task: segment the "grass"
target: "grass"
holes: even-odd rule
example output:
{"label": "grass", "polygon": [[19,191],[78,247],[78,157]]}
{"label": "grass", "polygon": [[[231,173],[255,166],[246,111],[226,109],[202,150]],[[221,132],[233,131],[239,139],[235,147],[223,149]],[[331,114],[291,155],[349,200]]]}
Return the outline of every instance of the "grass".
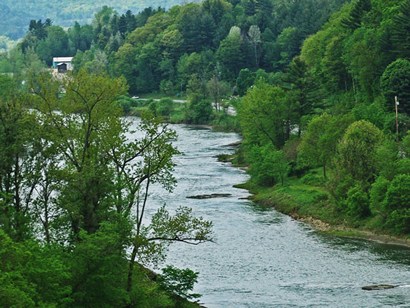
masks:
{"label": "grass", "polygon": [[158,92],[151,92],[153,93],[141,94],[140,97],[142,99],[161,99],[168,98],[174,100],[182,100],[186,99],[186,95],[177,95],[179,94],[172,95],[168,95],[164,96],[164,93]]}
{"label": "grass", "polygon": [[[337,236],[366,239],[381,242],[410,246],[410,237],[405,235],[393,237],[391,232],[383,228],[383,218],[377,215],[363,219],[359,219],[350,217],[347,212],[341,209],[326,188],[324,180],[320,178],[320,169],[315,170],[311,170],[301,178],[294,177],[288,178],[283,186],[278,184],[272,187],[263,187],[256,184],[251,181],[243,184],[237,185],[235,187],[249,190],[253,195],[253,201],[262,206],[272,207],[281,212],[289,215],[295,218],[305,220],[315,226],[314,220],[325,223],[329,228],[324,232]],[[321,224],[315,227],[320,228]]]}

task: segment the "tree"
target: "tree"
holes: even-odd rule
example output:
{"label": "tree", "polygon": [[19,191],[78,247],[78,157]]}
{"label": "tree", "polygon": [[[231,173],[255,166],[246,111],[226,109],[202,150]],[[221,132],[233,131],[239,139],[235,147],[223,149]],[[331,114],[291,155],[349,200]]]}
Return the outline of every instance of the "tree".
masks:
{"label": "tree", "polygon": [[251,144],[262,145],[270,142],[275,148],[279,148],[284,145],[286,138],[286,123],[283,121],[288,118],[286,95],[284,90],[278,87],[271,86],[262,81],[258,83],[248,91],[242,101],[238,111],[239,115],[240,123],[245,142]]}
{"label": "tree", "polygon": [[[77,239],[82,229],[92,234],[99,228],[99,224],[106,219],[107,211],[110,207],[109,200],[109,192],[112,186],[110,178],[110,163],[107,156],[101,155],[108,152],[121,130],[119,115],[121,110],[113,104],[117,95],[125,92],[125,85],[123,79],[111,80],[103,76],[88,75],[83,69],[73,78],[67,78],[62,81],[66,94],[60,99],[56,99],[60,86],[57,81],[50,86],[49,76],[45,75],[40,76],[40,79],[33,80],[33,89],[35,89],[34,105],[40,112],[39,116],[44,128],[49,132],[48,137],[50,142],[55,145],[55,150],[60,153],[60,159],[66,163],[59,171],[64,185],[59,194],[57,201],[67,217],[70,224],[72,239]],[[59,114],[52,112],[56,109],[60,110]],[[79,113],[79,117],[73,114]]]}
{"label": "tree", "polygon": [[358,218],[362,218],[366,217],[370,215],[369,200],[369,198],[367,194],[360,185],[355,185],[354,187],[350,188],[348,192],[347,193],[347,197],[346,201],[348,209],[348,213],[352,216]]}
{"label": "tree", "polygon": [[136,94],[139,90],[137,86],[136,77],[137,72],[135,64],[135,60],[137,53],[137,49],[128,43],[124,43],[115,54],[114,59],[114,71],[117,76],[121,76],[121,75],[125,77],[129,86],[129,90],[131,94]]}
{"label": "tree", "polygon": [[65,262],[65,254],[59,247],[53,246],[42,246],[31,240],[20,242],[15,242],[0,228],[0,258],[2,261],[0,265],[0,300],[2,305],[13,306],[34,306],[38,305],[51,306],[64,306],[72,303],[71,292],[71,288],[69,284],[70,276],[70,271],[69,267]]}
{"label": "tree", "polygon": [[[349,73],[351,74],[354,81],[360,88],[354,90],[362,92],[370,103],[374,98],[380,94],[380,77],[389,61],[390,57],[385,51],[386,47],[383,45],[385,33],[377,28],[367,28],[363,27],[354,31],[344,42],[343,61]],[[367,52],[363,54],[363,50],[367,50]]]}
{"label": "tree", "polygon": [[230,90],[229,86],[226,82],[219,80],[218,76],[214,75],[207,83],[206,85],[207,91],[209,95],[212,99],[214,104],[214,106],[217,111],[220,111],[222,104],[222,98],[223,98],[229,94]]}
{"label": "tree", "polygon": [[342,137],[346,128],[349,124],[349,118],[347,117],[341,119],[326,113],[314,118],[310,121],[306,130],[302,136],[302,140],[298,148],[298,163],[302,165],[306,164],[313,167],[321,165],[322,166],[324,179],[327,177],[327,166],[332,163],[332,159],[336,153],[337,145]]}
{"label": "tree", "polygon": [[2,95],[0,99],[0,191],[2,198],[2,202],[0,214],[0,227],[8,233],[14,240],[21,241],[30,237],[31,233],[29,225],[30,208],[29,206],[33,196],[33,190],[35,183],[31,183],[31,176],[34,172],[33,165],[36,159],[36,144],[39,139],[37,134],[39,127],[35,120],[35,118],[27,109],[26,101],[13,80],[3,76],[0,81],[0,91]]}
{"label": "tree", "polygon": [[371,0],[356,0],[352,5],[350,13],[348,17],[342,20],[342,25],[347,28],[354,30],[360,27],[361,25],[362,19],[365,14],[369,11],[370,11],[372,7]]}
{"label": "tree", "polygon": [[81,26],[78,22],[75,22],[73,27],[69,28],[67,33],[69,38],[70,49],[73,54],[74,54],[79,50],[83,52],[90,49],[93,38],[93,30],[91,25],[85,25]]}
{"label": "tree", "polygon": [[408,235],[410,232],[410,187],[410,175],[406,174],[398,175],[393,179],[388,187],[385,200],[386,209],[389,211],[386,223],[387,228],[388,227],[396,233],[400,234],[404,234]]}
{"label": "tree", "polygon": [[399,10],[393,17],[391,38],[395,52],[399,54],[400,57],[409,59],[410,53],[410,22],[409,24],[410,18],[410,1],[406,0],[401,2]]}
{"label": "tree", "polygon": [[221,42],[216,54],[218,59],[223,67],[222,75],[224,79],[230,80],[234,80],[238,75],[240,69],[244,67],[246,57],[246,53],[244,53],[244,45],[243,40],[241,36],[241,29],[235,26],[231,28],[231,29],[227,37],[223,40]]}
{"label": "tree", "polygon": [[257,69],[259,67],[259,63],[258,46],[262,41],[261,40],[261,32],[258,26],[257,25],[253,25],[249,28],[248,35],[249,39],[253,47],[254,53],[254,58],[255,62],[254,64]]}
{"label": "tree", "polygon": [[387,190],[386,197],[386,205],[390,210],[401,209],[410,209],[410,175],[406,175],[402,174],[403,175],[397,175],[391,182]]}
{"label": "tree", "polygon": [[210,121],[212,117],[212,106],[210,101],[197,95],[191,98],[186,113],[185,119],[187,123],[198,124],[208,124]]}
{"label": "tree", "polygon": [[385,206],[385,201],[387,190],[389,186],[390,182],[385,178],[382,176],[378,176],[372,185],[370,191],[370,207],[372,214],[379,214],[383,215],[383,212],[384,214],[386,209]]}
{"label": "tree", "polygon": [[70,52],[69,45],[68,36],[64,29],[58,26],[50,26],[46,28],[47,37],[39,42],[36,48],[36,51],[41,60],[45,62],[50,66],[52,63],[52,58],[56,56],[69,56],[74,55]]}
{"label": "tree", "polygon": [[366,121],[362,120],[353,123],[347,128],[345,133],[338,146],[337,163],[340,169],[344,171],[353,178],[353,179],[365,184],[370,183],[375,179],[377,170],[375,158],[376,149],[382,141],[384,137],[382,132],[372,124]]}
{"label": "tree", "polygon": [[410,114],[410,61],[405,59],[398,59],[387,66],[381,77],[381,87],[386,100],[387,105],[390,110],[394,111],[394,107],[395,101],[394,97],[397,96],[400,103],[399,110],[403,111],[409,116]]}
{"label": "tree", "polygon": [[252,176],[258,184],[265,186],[271,186],[277,183],[284,185],[284,181],[287,176],[290,169],[289,165],[284,155],[283,151],[279,151],[274,148],[272,144],[268,143],[268,144],[261,146],[255,145],[251,147],[249,156],[248,160],[250,167],[249,171]]}
{"label": "tree", "polygon": [[255,80],[255,73],[250,70],[247,68],[240,70],[238,77],[236,81],[237,91],[240,96],[241,96],[245,95],[248,89],[249,88],[254,84]]}
{"label": "tree", "polygon": [[284,82],[284,87],[288,89],[290,92],[291,99],[293,99],[296,106],[295,112],[297,113],[298,121],[298,126],[299,136],[303,129],[304,129],[303,124],[304,119],[310,117],[315,114],[320,112],[324,105],[320,103],[321,99],[320,90],[306,64],[300,57],[295,57],[291,62],[282,78]]}
{"label": "tree", "polygon": [[182,35],[184,44],[184,50],[189,53],[196,52],[210,48],[213,44],[213,39],[216,28],[214,19],[212,17],[207,11],[202,8],[200,4],[195,3],[191,3],[182,7],[176,19],[176,26]]}
{"label": "tree", "polygon": [[273,63],[274,67],[281,69],[285,68],[290,62],[300,51],[301,39],[301,35],[298,28],[294,27],[289,27],[284,29],[278,36],[276,40],[275,49],[277,56],[275,63]]}
{"label": "tree", "polygon": [[[48,75],[43,74],[29,82],[33,93],[30,98],[45,133],[44,137],[59,162],[54,173],[59,182],[54,188],[50,202],[60,211],[58,217],[50,217],[50,223],[58,223],[60,233],[54,233],[52,242],[67,243],[72,247],[73,273],[73,298],[78,305],[88,305],[99,301],[121,303],[128,303],[133,289],[136,262],[143,264],[156,264],[163,259],[169,243],[177,241],[197,244],[211,239],[211,223],[193,216],[188,208],[180,208],[173,216],[164,208],[159,209],[150,223],[146,223],[145,215],[148,205],[148,197],[151,186],[156,184],[171,192],[175,182],[172,172],[173,168],[172,156],[178,152],[171,143],[176,134],[158,119],[146,115],[137,127],[142,137],[130,141],[130,126],[120,118],[121,112],[115,99],[126,90],[124,79],[111,79],[103,75],[96,76],[82,70],[77,74],[61,80],[52,81]],[[94,293],[103,282],[107,297]],[[128,261],[125,257],[127,247],[132,251]],[[65,91],[64,95],[59,94],[62,87]]]}
{"label": "tree", "polygon": [[162,270],[162,273],[159,277],[159,281],[163,288],[177,295],[187,299],[194,299],[200,297],[200,295],[193,293],[194,294],[188,293],[193,290],[194,285],[197,281],[198,273],[188,269],[181,270],[172,266],[169,266]]}

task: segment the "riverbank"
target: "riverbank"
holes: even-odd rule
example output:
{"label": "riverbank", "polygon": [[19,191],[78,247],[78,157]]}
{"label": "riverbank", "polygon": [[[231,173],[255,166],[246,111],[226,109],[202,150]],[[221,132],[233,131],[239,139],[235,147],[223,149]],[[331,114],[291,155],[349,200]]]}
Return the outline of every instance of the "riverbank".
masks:
{"label": "riverbank", "polygon": [[226,108],[216,109],[211,102],[204,101],[199,104],[190,104],[186,99],[164,98],[136,98],[122,97],[119,101],[124,111],[124,115],[141,117],[144,113],[149,112],[163,119],[164,122],[172,124],[178,124],[199,125],[199,127],[210,128],[215,131],[222,132],[239,132],[239,123],[236,116],[236,111],[232,103]]}
{"label": "riverbank", "polygon": [[336,236],[348,238],[361,239],[388,245],[401,246],[410,248],[410,237],[387,234],[382,231],[375,228],[371,228],[372,225],[376,225],[379,218],[375,217],[359,222],[350,220],[332,203],[332,199],[323,187],[303,184],[300,180],[294,178],[289,180],[284,186],[279,185],[272,187],[261,187],[250,182],[234,186],[238,188],[246,189],[253,194],[250,199],[260,206],[274,208],[284,214],[288,215],[297,220],[308,224],[317,231]]}

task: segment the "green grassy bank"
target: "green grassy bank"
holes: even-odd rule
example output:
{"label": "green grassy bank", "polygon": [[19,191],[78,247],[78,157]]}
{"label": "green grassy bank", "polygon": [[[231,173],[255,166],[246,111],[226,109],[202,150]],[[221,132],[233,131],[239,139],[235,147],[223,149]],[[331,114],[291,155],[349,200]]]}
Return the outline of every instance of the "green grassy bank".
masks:
{"label": "green grassy bank", "polygon": [[383,228],[381,223],[382,217],[376,215],[365,219],[359,219],[350,217],[340,207],[328,191],[326,187],[322,182],[318,174],[318,170],[312,170],[301,178],[293,177],[288,178],[283,185],[278,184],[272,187],[263,187],[256,184],[251,180],[244,184],[236,185],[237,188],[247,189],[253,194],[251,198],[256,204],[266,207],[271,207],[298,220],[303,221],[309,224],[315,229],[319,231],[342,237],[356,238],[374,241],[382,243],[405,246],[410,247],[410,236],[393,234],[390,230]]}

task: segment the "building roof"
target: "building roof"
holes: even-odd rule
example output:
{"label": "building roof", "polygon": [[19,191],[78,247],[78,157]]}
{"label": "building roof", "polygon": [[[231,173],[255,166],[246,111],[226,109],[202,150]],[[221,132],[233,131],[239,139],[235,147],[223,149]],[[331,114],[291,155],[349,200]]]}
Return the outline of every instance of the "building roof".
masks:
{"label": "building roof", "polygon": [[53,61],[54,63],[59,62],[72,62],[73,57],[53,57]]}

